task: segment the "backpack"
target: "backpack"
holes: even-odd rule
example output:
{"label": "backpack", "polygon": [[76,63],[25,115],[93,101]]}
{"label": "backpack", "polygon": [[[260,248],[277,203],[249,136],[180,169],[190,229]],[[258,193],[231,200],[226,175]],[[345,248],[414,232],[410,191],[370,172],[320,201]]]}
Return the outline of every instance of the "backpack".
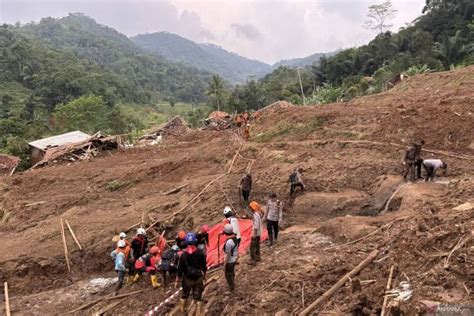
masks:
{"label": "backpack", "polygon": [[187,276],[193,279],[197,279],[202,276],[202,272],[201,270],[190,265],[188,261],[188,256],[190,256],[186,253],[184,258],[186,263],[186,276]]}
{"label": "backpack", "polygon": [[174,256],[173,253],[174,253],[173,251],[169,249],[164,252],[161,258],[160,269],[164,271],[168,271],[169,270],[171,266],[171,262]]}
{"label": "backpack", "polygon": [[[238,242],[236,237],[232,237],[231,239],[232,239],[234,243],[234,247],[231,250],[231,256],[234,256],[235,252],[235,248],[236,250],[238,246]],[[223,250],[225,254],[225,247],[227,242],[227,240],[224,244]]]}

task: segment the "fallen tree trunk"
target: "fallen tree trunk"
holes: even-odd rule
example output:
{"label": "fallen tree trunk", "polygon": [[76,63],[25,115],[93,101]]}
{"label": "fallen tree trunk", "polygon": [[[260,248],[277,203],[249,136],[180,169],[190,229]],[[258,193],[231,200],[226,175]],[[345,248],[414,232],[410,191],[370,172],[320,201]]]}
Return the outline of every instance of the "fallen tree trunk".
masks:
{"label": "fallen tree trunk", "polygon": [[349,272],[334,285],[332,287],[300,313],[299,316],[304,316],[308,315],[320,304],[325,300],[330,297],[340,288],[351,278],[355,276],[371,262],[376,258],[379,252],[378,250],[373,250],[368,256],[367,258],[362,261],[359,265]]}

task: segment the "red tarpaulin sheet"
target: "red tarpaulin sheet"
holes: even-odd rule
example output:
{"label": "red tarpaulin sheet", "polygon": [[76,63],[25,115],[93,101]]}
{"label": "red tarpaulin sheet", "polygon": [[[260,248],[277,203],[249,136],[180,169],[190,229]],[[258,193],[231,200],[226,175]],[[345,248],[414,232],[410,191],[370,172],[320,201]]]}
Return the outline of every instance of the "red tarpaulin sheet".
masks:
{"label": "red tarpaulin sheet", "polygon": [[[220,223],[222,224],[217,224],[212,227],[209,232],[209,245],[207,248],[207,266],[212,267],[224,263],[225,255],[223,250],[224,244],[227,239],[226,235],[222,234],[224,223]],[[249,247],[250,247],[252,230],[252,220],[246,219],[238,219],[241,235],[241,242],[239,248],[239,255],[244,254]],[[262,229],[261,241],[267,240],[268,234],[267,229]]]}

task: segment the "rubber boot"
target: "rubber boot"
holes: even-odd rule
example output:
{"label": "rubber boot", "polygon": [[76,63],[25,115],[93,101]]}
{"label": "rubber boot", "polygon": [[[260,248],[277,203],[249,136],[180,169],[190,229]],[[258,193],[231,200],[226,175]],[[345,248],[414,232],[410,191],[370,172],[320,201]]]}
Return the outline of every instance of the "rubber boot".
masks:
{"label": "rubber boot", "polygon": [[158,281],[158,276],[156,275],[150,275],[150,277],[151,283],[154,288],[157,288],[161,286],[159,282]]}
{"label": "rubber boot", "polygon": [[179,310],[183,313],[187,312],[186,311],[186,299],[181,298],[179,302]]}
{"label": "rubber boot", "polygon": [[137,273],[133,276],[132,282],[134,283],[138,281],[140,277],[140,275],[141,274]]}

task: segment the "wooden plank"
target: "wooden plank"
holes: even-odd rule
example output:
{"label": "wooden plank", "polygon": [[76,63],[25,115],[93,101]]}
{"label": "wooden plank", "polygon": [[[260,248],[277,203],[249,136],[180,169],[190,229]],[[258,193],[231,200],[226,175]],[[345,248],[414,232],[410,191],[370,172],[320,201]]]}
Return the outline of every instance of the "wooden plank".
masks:
{"label": "wooden plank", "polygon": [[83,250],[83,248],[75,234],[67,219],[65,219],[65,222],[73,238],[77,245],[80,250]]}
{"label": "wooden plank", "polygon": [[9,283],[5,282],[4,283],[5,304],[6,316],[11,316],[11,312],[10,305],[8,289],[8,284]]}
{"label": "wooden plank", "polygon": [[68,272],[72,271],[71,270],[68,254],[68,250],[66,240],[64,226],[63,219],[64,218],[60,217],[61,231],[63,243],[65,255],[67,266]]}
{"label": "wooden plank", "polygon": [[[394,268],[393,264],[390,269],[389,275],[386,287],[386,292],[388,292],[389,291],[391,287],[391,284]],[[386,315],[385,311],[388,300],[388,296],[386,295],[384,295],[384,298],[381,312],[381,316],[385,316]]]}

